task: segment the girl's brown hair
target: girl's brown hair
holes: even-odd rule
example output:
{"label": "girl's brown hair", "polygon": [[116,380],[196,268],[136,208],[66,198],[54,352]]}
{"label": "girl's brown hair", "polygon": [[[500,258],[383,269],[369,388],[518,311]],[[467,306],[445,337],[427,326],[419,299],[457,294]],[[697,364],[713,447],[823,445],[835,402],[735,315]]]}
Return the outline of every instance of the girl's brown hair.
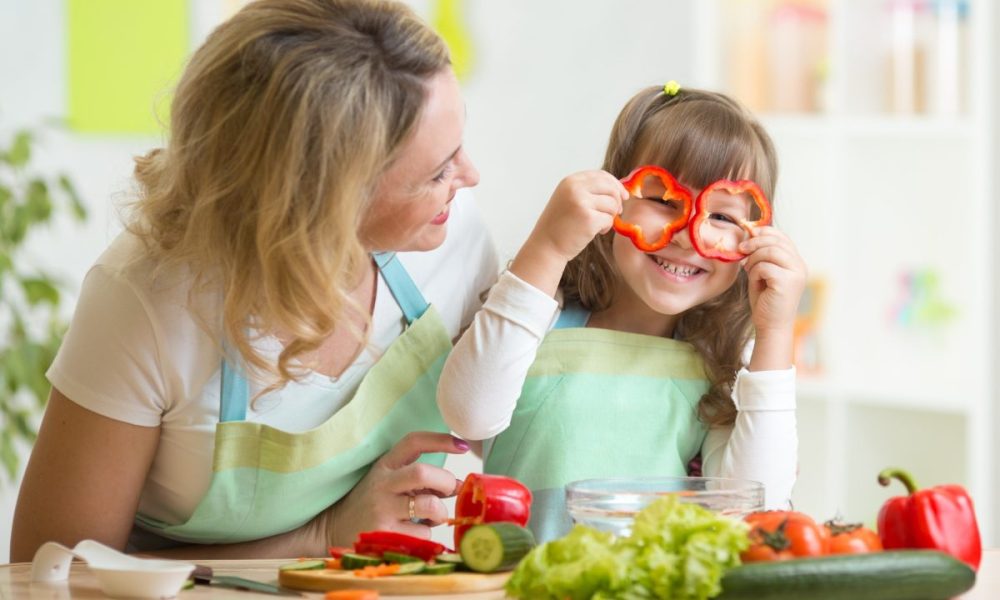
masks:
{"label": "girl's brown hair", "polygon": [[[651,87],[641,91],[630,100],[619,115],[612,130],[602,169],[621,179],[639,165],[654,164],[664,167],[685,184],[700,189],[719,179],[753,179],[772,201],[778,172],[776,153],[769,136],[747,109],[723,94],[686,88],[673,95],[664,94],[662,87]],[[743,352],[752,334],[746,273],[740,270],[737,280],[732,287],[718,297],[688,310],[679,318],[674,334],[675,338],[691,343],[703,358],[711,385],[699,404],[700,418],[709,425],[727,425],[734,422],[736,411],[730,398],[735,375],[742,365]],[[614,232],[596,237],[566,268],[560,285],[567,301],[576,301],[590,311],[601,311],[611,305],[621,281],[613,262],[611,249]]]}
{"label": "girl's brown hair", "polygon": [[[193,55],[177,87],[171,109],[169,145],[136,159],[135,175],[141,192],[129,230],[141,237],[158,267],[176,266],[191,270],[196,288],[222,291],[222,336],[252,370],[281,385],[299,376],[291,361],[317,348],[331,335],[351,301],[349,295],[370,260],[358,235],[361,219],[369,205],[376,181],[414,130],[426,98],[428,80],[449,65],[448,51],[441,39],[402,3],[382,0],[261,0],[251,3],[214,31]],[[278,330],[289,337],[275,367],[251,345],[250,330],[273,334]]]}

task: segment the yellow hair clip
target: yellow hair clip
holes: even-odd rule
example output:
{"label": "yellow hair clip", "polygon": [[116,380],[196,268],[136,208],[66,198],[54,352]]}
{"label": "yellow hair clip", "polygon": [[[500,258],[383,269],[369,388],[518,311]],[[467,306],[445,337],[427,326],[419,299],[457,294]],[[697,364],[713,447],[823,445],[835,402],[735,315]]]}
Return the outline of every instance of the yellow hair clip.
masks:
{"label": "yellow hair clip", "polygon": [[680,89],[680,85],[674,80],[669,80],[663,87],[663,94],[670,96],[676,96]]}

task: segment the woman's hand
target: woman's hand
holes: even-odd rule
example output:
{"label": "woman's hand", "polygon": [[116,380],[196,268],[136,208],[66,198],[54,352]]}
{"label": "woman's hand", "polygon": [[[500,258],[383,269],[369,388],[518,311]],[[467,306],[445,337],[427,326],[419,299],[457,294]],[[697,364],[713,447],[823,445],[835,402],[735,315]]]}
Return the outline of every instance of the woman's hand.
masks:
{"label": "woman's hand", "polygon": [[455,495],[459,483],[452,473],[444,469],[416,461],[422,454],[442,452],[461,455],[469,450],[469,444],[448,434],[425,432],[413,432],[406,436],[376,462],[351,492],[325,513],[327,544],[350,547],[360,531],[390,530],[425,538],[430,538],[430,526],[442,523],[449,517],[441,499]]}
{"label": "woman's hand", "polygon": [[784,233],[773,227],[762,227],[756,230],[756,235],[740,244],[740,251],[749,254],[742,264],[749,278],[749,298],[756,335],[755,345],[749,369],[754,370],[788,369],[792,364],[794,326],[800,300],[806,284],[807,268],[795,245]]}
{"label": "woman's hand", "polygon": [[596,235],[610,231],[614,216],[621,212],[623,201],[628,200],[629,194],[619,180],[606,171],[592,170],[569,175],[560,182],[538,220],[531,234],[511,265],[511,272],[542,291],[554,296],[559,281],[567,263],[582,251]]}

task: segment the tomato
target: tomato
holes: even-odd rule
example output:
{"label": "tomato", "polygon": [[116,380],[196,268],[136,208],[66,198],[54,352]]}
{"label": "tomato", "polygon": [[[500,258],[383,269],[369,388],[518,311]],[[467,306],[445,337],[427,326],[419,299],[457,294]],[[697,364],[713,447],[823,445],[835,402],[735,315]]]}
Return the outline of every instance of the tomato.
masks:
{"label": "tomato", "polygon": [[864,553],[881,551],[883,547],[878,534],[872,530],[864,527],[859,523],[847,524],[832,520],[823,524],[830,536],[829,554],[845,554]]}
{"label": "tomato", "polygon": [[786,560],[795,558],[824,555],[829,551],[830,535],[826,528],[818,524],[810,516],[794,511],[764,511],[750,514],[744,519],[751,527],[750,535],[751,546],[741,554],[741,561],[748,562]]}

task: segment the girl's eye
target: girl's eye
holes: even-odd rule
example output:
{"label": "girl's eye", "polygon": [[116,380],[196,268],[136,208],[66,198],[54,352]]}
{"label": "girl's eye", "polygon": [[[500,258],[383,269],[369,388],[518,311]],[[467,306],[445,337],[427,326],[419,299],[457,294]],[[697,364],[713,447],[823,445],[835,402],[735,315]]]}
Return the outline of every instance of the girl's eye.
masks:
{"label": "girl's eye", "polygon": [[735,225],[738,224],[738,220],[724,213],[711,213],[709,217],[711,220],[715,220]]}

